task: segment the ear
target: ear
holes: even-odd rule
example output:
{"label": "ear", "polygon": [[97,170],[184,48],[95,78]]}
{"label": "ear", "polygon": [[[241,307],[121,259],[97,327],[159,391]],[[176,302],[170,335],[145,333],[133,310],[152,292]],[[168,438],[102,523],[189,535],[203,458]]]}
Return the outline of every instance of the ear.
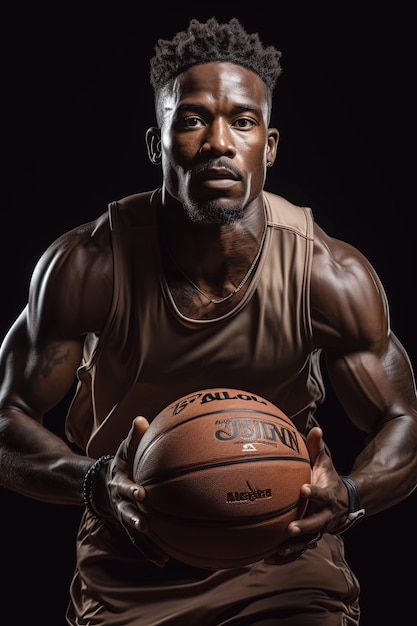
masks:
{"label": "ear", "polygon": [[161,162],[161,144],[160,129],[156,127],[150,127],[146,132],[146,136],[145,136],[147,148],[148,155],[151,162],[155,165],[159,165]]}
{"label": "ear", "polygon": [[266,151],[266,161],[267,167],[272,167],[273,164],[276,158],[278,145],[279,141],[279,131],[275,128],[268,128],[268,135]]}

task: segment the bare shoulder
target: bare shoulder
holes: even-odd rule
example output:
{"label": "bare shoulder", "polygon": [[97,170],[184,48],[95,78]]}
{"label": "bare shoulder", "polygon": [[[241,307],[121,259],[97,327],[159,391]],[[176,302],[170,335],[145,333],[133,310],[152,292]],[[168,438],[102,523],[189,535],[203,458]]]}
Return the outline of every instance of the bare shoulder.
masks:
{"label": "bare shoulder", "polygon": [[388,305],[384,289],[374,268],[365,256],[352,245],[328,235],[315,223],[314,228],[314,248],[311,281],[311,300],[314,335],[319,346],[347,350],[357,350],[370,349],[381,353],[385,350],[389,329]]}
{"label": "bare shoulder", "polygon": [[97,220],[83,224],[61,235],[48,247],[39,260],[32,275],[29,292],[29,310],[32,324],[43,336],[48,329],[55,328],[58,335],[73,337],[84,335],[89,332],[98,332],[102,329],[110,306],[112,293],[112,269],[113,265],[109,225],[107,214],[103,214]]}

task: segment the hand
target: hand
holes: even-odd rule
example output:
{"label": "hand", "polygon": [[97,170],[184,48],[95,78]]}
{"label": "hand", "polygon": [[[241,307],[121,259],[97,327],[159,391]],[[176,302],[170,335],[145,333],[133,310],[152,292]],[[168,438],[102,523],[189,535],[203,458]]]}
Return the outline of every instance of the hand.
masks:
{"label": "hand", "polygon": [[346,519],[349,505],[346,487],[336,471],[324,443],[322,430],[318,427],[314,427],[307,435],[306,442],[309,452],[312,466],[311,483],[301,486],[300,496],[308,501],[307,511],[302,519],[291,522],[288,527],[289,538],[279,546],[277,553],[267,559],[267,563],[284,564],[298,558],[308,549],[314,549],[324,532],[337,533],[341,528]]}
{"label": "hand", "polygon": [[265,559],[265,563],[276,565],[282,565],[293,561],[299,558],[308,549],[312,549],[316,548],[323,534],[320,530],[316,534],[308,535],[303,535],[298,538],[294,538],[292,537],[281,544],[278,551]]}
{"label": "hand", "polygon": [[111,506],[116,517],[126,531],[135,547],[149,560],[160,567],[164,566],[169,557],[144,535],[148,529],[148,524],[145,516],[139,511],[137,503],[143,501],[146,495],[145,489],[131,479],[132,473],[132,464],[136,449],[142,437],[149,425],[148,421],[143,417],[139,416],[134,419],[129,434],[121,444],[108,470],[107,483]]}

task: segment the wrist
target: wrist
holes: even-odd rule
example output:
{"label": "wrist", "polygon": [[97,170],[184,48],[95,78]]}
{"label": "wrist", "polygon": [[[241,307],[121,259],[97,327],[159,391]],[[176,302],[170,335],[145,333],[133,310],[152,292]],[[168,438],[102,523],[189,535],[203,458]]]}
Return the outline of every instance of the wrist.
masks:
{"label": "wrist", "polygon": [[344,532],[359,522],[365,515],[365,509],[361,505],[359,493],[356,483],[350,478],[346,476],[340,476],[347,489],[349,502],[348,507],[348,514],[346,520],[338,533],[339,534]]}
{"label": "wrist", "polygon": [[99,518],[101,517],[96,503],[98,487],[98,477],[101,470],[104,465],[114,458],[114,456],[109,454],[100,457],[90,466],[85,475],[83,483],[83,499],[85,507],[90,511],[94,517]]}

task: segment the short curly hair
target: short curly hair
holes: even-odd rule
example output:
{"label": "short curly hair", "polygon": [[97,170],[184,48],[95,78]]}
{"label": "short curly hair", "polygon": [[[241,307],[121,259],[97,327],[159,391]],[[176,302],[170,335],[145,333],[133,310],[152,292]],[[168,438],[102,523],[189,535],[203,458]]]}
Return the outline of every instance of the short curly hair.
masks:
{"label": "short curly hair", "polygon": [[264,46],[257,33],[248,34],[237,19],[233,18],[227,23],[220,23],[213,16],[204,23],[192,18],[187,30],[179,32],[170,40],[159,39],[155,47],[156,55],[150,59],[150,82],[157,96],[163,87],[181,73],[194,65],[217,61],[229,62],[242,66],[258,75],[266,85],[269,98],[271,98],[276,82],[282,71],[280,60],[282,53],[273,46]]}

